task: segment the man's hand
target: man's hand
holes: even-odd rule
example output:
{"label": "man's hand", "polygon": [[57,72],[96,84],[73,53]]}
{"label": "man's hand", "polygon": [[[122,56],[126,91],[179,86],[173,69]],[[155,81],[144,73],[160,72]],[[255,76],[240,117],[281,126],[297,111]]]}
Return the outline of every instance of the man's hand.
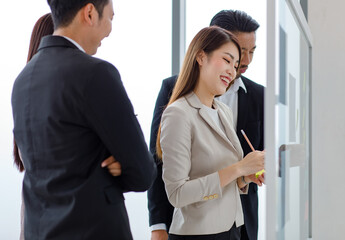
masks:
{"label": "man's hand", "polygon": [[249,180],[250,178],[250,182],[254,182],[255,183],[259,186],[262,186],[262,184],[265,184],[265,173],[262,174],[257,177],[256,178],[255,174],[250,175],[246,176]]}
{"label": "man's hand", "polygon": [[121,165],[118,161],[117,162],[113,156],[110,156],[110,157],[103,161],[101,165],[101,167],[107,167],[111,175],[116,176],[120,176],[121,174]]}
{"label": "man's hand", "polygon": [[155,230],[151,232],[151,240],[168,240],[168,234],[166,230]]}

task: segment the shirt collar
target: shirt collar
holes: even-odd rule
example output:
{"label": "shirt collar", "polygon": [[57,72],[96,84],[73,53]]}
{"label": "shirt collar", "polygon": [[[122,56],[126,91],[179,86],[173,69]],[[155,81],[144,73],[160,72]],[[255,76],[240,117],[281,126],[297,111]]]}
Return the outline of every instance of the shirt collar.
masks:
{"label": "shirt collar", "polygon": [[247,93],[247,90],[240,76],[239,78],[235,79],[233,84],[230,87],[228,91],[235,92],[237,92],[238,91],[240,87],[244,89],[242,90],[246,91],[244,92]]}
{"label": "shirt collar", "polygon": [[63,37],[71,42],[80,50],[85,53],[87,53],[85,51],[77,42],[70,38],[65,36],[61,36]]}

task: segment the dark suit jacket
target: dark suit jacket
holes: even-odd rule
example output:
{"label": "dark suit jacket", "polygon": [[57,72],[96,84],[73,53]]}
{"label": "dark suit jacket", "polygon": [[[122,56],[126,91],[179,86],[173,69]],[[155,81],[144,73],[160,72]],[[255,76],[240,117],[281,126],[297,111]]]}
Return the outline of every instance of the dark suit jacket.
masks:
{"label": "dark suit jacket", "polygon": [[[171,222],[174,208],[170,204],[167,198],[162,177],[162,170],[161,161],[157,159],[155,146],[156,146],[157,131],[159,127],[161,116],[171,96],[173,88],[175,84],[177,76],[173,76],[164,80],[156,102],[151,128],[150,151],[154,155],[157,165],[157,176],[154,183],[148,191],[148,196],[149,222],[150,226],[159,223],[165,223],[169,229]],[[263,107],[264,101],[264,88],[260,85],[242,76],[241,77],[243,82],[247,90],[246,94],[241,87],[238,94],[238,109],[237,132],[245,157],[251,150],[240,131],[242,129],[245,131],[253,146],[257,150],[263,150],[264,139],[263,132],[263,119],[264,111]],[[249,188],[248,195],[241,195],[242,204],[246,229],[247,234],[250,240],[257,239],[258,223],[258,207],[257,184],[250,184]]]}
{"label": "dark suit jacket", "polygon": [[[25,215],[25,240],[58,239],[132,239],[124,202],[123,191],[144,191],[149,188],[156,175],[155,164],[148,150],[141,130],[116,68],[107,62],[90,56],[81,51],[69,41],[60,36],[49,36],[42,39],[38,52],[18,76],[13,86],[12,102],[14,121],[14,135],[21,153],[26,170],[23,185],[23,193],[26,210]],[[106,169],[101,168],[101,162],[111,154],[121,163],[122,173],[120,177],[112,177]]]}

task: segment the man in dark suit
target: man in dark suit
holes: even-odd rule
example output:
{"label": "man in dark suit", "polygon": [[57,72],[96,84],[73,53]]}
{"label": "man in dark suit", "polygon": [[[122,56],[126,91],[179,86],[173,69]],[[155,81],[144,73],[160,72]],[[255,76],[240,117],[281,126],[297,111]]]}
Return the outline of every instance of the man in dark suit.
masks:
{"label": "man in dark suit", "polygon": [[[219,100],[225,102],[233,111],[236,130],[244,152],[244,156],[251,151],[250,147],[239,130],[243,129],[256,150],[263,150],[264,146],[263,132],[264,96],[264,87],[248,79],[242,75],[234,81],[228,92],[219,98]],[[168,237],[167,232],[170,226],[174,209],[168,201],[162,179],[162,169],[161,162],[156,155],[156,145],[157,131],[159,126],[162,113],[170,98],[177,76],[174,76],[163,80],[161,89],[157,98],[151,129],[150,150],[154,156],[157,164],[157,177],[148,192],[148,202],[150,226],[152,231],[151,240],[166,240]],[[216,25],[233,32],[238,39],[242,49],[242,54],[241,65],[239,70],[241,74],[245,73],[252,59],[256,46],[256,38],[255,33],[259,26],[257,22],[248,15],[241,11],[225,10],[216,14],[211,21],[210,25]],[[245,224],[241,228],[241,239],[245,239],[256,240],[258,231],[258,206],[257,185],[250,182],[249,187],[248,195],[241,195]]]}
{"label": "man in dark suit", "polygon": [[[63,0],[48,0],[51,9],[55,27],[54,35],[43,38],[37,53],[18,76],[13,86],[12,101],[14,124],[14,133],[26,171],[23,182],[23,193],[26,210],[25,215],[25,240],[62,239],[132,239],[123,193],[127,191],[144,191],[149,188],[156,175],[156,168],[152,157],[147,148],[142,132],[116,68],[109,63],[91,56],[96,53],[102,39],[110,34],[113,15],[112,0],[77,1]],[[102,160],[110,156],[113,160],[104,165],[115,165],[117,177],[112,176],[107,170],[101,167]]]}

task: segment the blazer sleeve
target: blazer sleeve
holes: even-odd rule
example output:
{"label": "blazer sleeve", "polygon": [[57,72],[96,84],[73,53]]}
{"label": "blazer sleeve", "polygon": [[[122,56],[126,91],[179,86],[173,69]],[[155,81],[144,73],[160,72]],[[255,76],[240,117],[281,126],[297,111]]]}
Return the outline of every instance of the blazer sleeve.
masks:
{"label": "blazer sleeve", "polygon": [[116,68],[112,65],[106,62],[97,63],[93,70],[93,75],[90,79],[85,88],[85,99],[86,103],[85,112],[85,116],[93,129],[110,152],[121,165],[122,173],[119,178],[124,191],[144,191],[149,188],[156,175],[156,167],[152,157],[147,148],[142,131],[136,117],[131,103],[124,88],[119,74]]}
{"label": "blazer sleeve", "polygon": [[176,76],[163,80],[161,88],[156,101],[151,128],[150,147],[150,151],[154,157],[157,165],[157,175],[152,185],[147,193],[148,200],[149,220],[149,225],[151,226],[155,224],[164,223],[168,229],[171,223],[174,208],[169,202],[165,191],[164,184],[162,177],[162,164],[161,160],[157,158],[156,151],[156,142],[158,129],[161,121],[161,117],[164,109],[168,103],[176,80]]}
{"label": "blazer sleeve", "polygon": [[170,203],[177,208],[180,208],[198,202],[204,201],[204,197],[213,194],[217,194],[221,197],[222,193],[218,171],[213,173],[199,178],[193,179],[190,178],[189,173],[191,169],[191,161],[192,129],[191,118],[190,120],[185,112],[186,111],[171,105],[163,112],[161,127],[161,137],[160,141],[163,154],[163,178]]}
{"label": "blazer sleeve", "polygon": [[174,76],[163,80],[161,88],[157,98],[154,110],[153,117],[151,125],[150,142],[150,151],[154,156],[155,159],[158,164],[162,162],[161,161],[156,155],[156,142],[158,130],[161,120],[162,114],[170,99],[176,80],[177,76]]}

